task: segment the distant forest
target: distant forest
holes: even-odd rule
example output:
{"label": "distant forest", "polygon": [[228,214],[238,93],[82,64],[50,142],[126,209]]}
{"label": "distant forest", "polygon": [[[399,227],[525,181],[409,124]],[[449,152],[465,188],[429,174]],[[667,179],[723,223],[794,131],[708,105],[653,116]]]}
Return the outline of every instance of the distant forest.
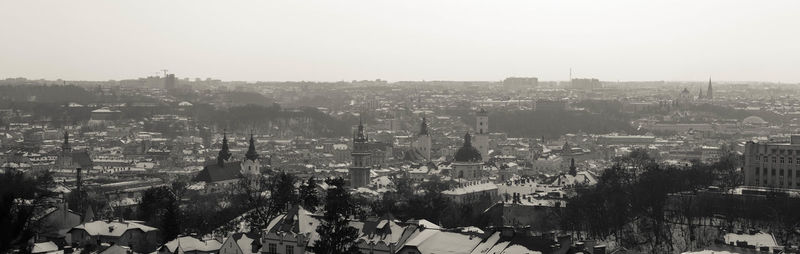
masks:
{"label": "distant forest", "polygon": [[[312,107],[285,109],[258,93],[236,91],[222,94],[222,99],[248,105],[236,106],[225,109],[217,109],[203,101],[213,100],[196,94],[180,96],[179,100],[188,100],[195,105],[181,113],[191,116],[202,125],[241,131],[253,129],[267,131],[276,130],[280,135],[291,136],[297,135],[331,137],[348,136],[350,132],[350,126],[358,119],[336,119]],[[73,85],[0,85],[0,109],[13,109],[10,121],[17,121],[25,113],[30,113],[35,121],[48,122],[56,127],[71,125],[88,121],[93,108],[87,107],[66,108],[69,103],[76,103],[84,105],[109,102],[118,103],[145,102],[156,104],[151,107],[139,107],[127,106],[120,108],[122,120],[144,120],[154,114],[178,114],[177,107],[143,96],[120,95],[102,96],[89,90]],[[180,130],[171,125],[165,126],[147,125],[153,128],[167,132],[176,132]],[[0,119],[0,125],[8,124]],[[164,133],[171,136],[180,133]]]}
{"label": "distant forest", "polygon": [[[508,111],[492,111],[489,116],[490,120],[490,131],[495,132],[504,132],[514,137],[537,137],[556,138],[565,134],[581,132],[602,134],[606,133],[623,131],[632,134],[635,130],[630,124],[628,119],[621,115],[593,113],[582,111],[541,111],[519,110],[510,110]],[[470,126],[474,126],[475,122],[475,116],[471,111],[466,111],[452,112],[454,115],[461,116],[462,120]]]}

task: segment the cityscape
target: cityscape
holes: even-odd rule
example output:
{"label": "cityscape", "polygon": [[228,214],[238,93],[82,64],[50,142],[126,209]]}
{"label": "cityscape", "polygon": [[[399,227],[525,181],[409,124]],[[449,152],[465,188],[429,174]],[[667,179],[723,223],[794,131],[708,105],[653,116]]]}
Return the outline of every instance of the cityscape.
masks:
{"label": "cityscape", "polygon": [[[62,58],[63,70],[52,71],[53,62],[29,60],[19,55],[39,55],[37,45],[10,41],[9,60],[0,60],[0,253],[194,253],[245,254],[356,253],[414,254],[441,253],[490,254],[512,253],[593,254],[620,253],[800,253],[800,98],[796,48],[787,48],[788,59],[774,55],[775,63],[795,63],[771,77],[745,65],[699,74],[690,63],[652,74],[652,79],[605,74],[602,64],[591,70],[577,60],[551,73],[551,67],[519,71],[516,62],[507,59],[512,73],[485,77],[459,65],[463,58],[448,62],[453,69],[464,70],[464,78],[415,78],[439,67],[401,78],[427,62],[403,62],[409,69],[384,74],[390,78],[362,78],[376,75],[370,71],[355,79],[334,79],[313,68],[355,68],[363,63],[314,61],[304,62],[305,41],[265,62],[264,68],[292,68],[308,79],[276,75],[234,77],[248,64],[218,55],[209,42],[195,41],[185,47],[209,48],[182,62],[161,59],[182,57],[177,55],[148,55],[149,61],[130,61],[140,69],[116,68],[119,60],[94,63],[109,53],[68,43],[57,51],[86,50],[86,59]],[[377,57],[400,61],[416,43],[383,42],[400,48]],[[320,16],[383,11],[393,18],[397,14],[362,2],[366,9],[320,11]],[[220,7],[228,3],[167,3],[187,7],[172,17],[177,20],[191,16],[191,6]],[[728,24],[715,22],[714,29],[730,31],[756,23]],[[728,7],[731,13],[746,12],[751,4],[733,1]],[[343,59],[353,49],[320,43],[320,50],[341,51]],[[143,25],[149,17],[139,14],[120,18]],[[513,48],[525,36],[497,39]],[[205,69],[192,64],[217,66],[219,74],[201,74]],[[457,52],[479,62],[485,52]],[[442,32],[440,39],[454,43],[457,32]],[[223,48],[248,47],[249,43],[231,42],[218,45]],[[86,76],[83,64],[95,66],[99,76]],[[287,21],[292,32],[313,27]],[[239,10],[246,16],[255,3],[221,11]],[[773,16],[782,17],[792,9],[775,7]],[[345,34],[327,33],[322,35],[357,42]],[[119,6],[103,6],[112,13],[129,13]],[[7,4],[25,13],[36,6]],[[481,10],[471,3],[464,3],[466,14]],[[142,45],[129,49],[140,53],[156,47]],[[491,14],[488,23],[508,21]],[[228,24],[247,26],[242,20],[225,20]],[[278,11],[304,11],[306,7],[297,6]],[[331,26],[355,24],[331,19]],[[231,33],[259,33],[230,27]],[[403,32],[384,23],[387,33]],[[493,70],[496,62],[476,69]],[[469,15],[452,17],[466,23]],[[524,12],[529,5],[513,3]],[[45,25],[40,31],[59,30]],[[615,42],[627,48],[624,38]],[[377,61],[368,65],[391,66]]]}

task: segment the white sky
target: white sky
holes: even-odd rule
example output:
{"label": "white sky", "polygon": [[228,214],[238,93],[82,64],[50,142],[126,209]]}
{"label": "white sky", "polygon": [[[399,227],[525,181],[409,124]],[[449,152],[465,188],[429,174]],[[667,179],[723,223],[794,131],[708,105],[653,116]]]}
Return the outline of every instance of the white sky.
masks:
{"label": "white sky", "polygon": [[414,80],[500,80],[508,76],[534,76],[544,80],[566,80],[571,66],[575,77],[595,77],[604,80],[706,80],[710,76],[716,80],[800,82],[800,1],[561,1],[435,1],[334,0],[240,1],[134,1],[102,0],[78,1],[0,0],[0,78],[17,77],[78,80],[102,80],[141,77],[166,69],[180,77],[209,77],[227,80],[269,81],[290,80],[334,81],[359,79]]}

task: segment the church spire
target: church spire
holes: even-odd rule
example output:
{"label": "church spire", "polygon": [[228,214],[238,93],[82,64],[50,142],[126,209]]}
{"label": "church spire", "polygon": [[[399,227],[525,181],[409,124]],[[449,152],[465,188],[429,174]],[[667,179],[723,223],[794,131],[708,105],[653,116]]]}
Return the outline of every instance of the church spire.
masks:
{"label": "church spire", "polygon": [[360,117],[360,123],[359,121],[358,129],[356,135],[354,139],[354,142],[366,142],[367,140],[364,129],[363,121]]}
{"label": "church spire", "polygon": [[464,142],[463,147],[469,147],[473,146],[471,144],[471,135],[467,132],[464,137]]}
{"label": "church spire", "polygon": [[219,151],[217,159],[217,163],[220,167],[224,167],[224,162],[228,160],[231,156],[231,154],[228,147],[228,141],[225,131],[223,134],[223,138],[221,150]]}
{"label": "church spire", "polygon": [[708,99],[713,99],[713,93],[712,86],[711,77],[709,77],[709,81],[707,91],[707,95],[706,95]]}
{"label": "church spire", "polygon": [[245,155],[246,159],[254,161],[258,159],[259,156],[256,151],[255,146],[255,141],[252,133],[251,133],[249,141],[249,147],[247,152]]}
{"label": "church spire", "polygon": [[67,130],[64,130],[64,141],[62,145],[62,151],[66,152],[71,151],[71,146],[69,142],[69,134]]}

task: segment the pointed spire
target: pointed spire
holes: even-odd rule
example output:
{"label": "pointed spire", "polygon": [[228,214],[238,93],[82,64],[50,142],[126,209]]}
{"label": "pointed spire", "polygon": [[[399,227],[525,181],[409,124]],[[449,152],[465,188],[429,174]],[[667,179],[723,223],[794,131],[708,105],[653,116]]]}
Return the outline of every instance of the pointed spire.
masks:
{"label": "pointed spire", "polygon": [[356,142],[366,142],[367,140],[364,129],[363,121],[360,117],[360,119],[357,132],[355,137],[354,140]]}
{"label": "pointed spire", "polygon": [[227,136],[225,130],[223,133],[223,138],[221,150],[219,151],[217,159],[217,163],[220,167],[224,167],[224,162],[228,160],[231,156],[231,154],[228,147],[228,141]]}
{"label": "pointed spire", "polygon": [[708,99],[713,99],[713,91],[712,86],[711,77],[709,77],[709,81],[708,85],[707,96]]}
{"label": "pointed spire", "polygon": [[250,135],[249,143],[249,147],[247,152],[245,155],[246,159],[254,161],[258,159],[259,156],[256,151],[255,146],[255,142],[252,132]]}
{"label": "pointed spire", "polygon": [[466,147],[470,147],[471,145],[471,135],[467,132],[464,137],[464,142],[463,146]]}

